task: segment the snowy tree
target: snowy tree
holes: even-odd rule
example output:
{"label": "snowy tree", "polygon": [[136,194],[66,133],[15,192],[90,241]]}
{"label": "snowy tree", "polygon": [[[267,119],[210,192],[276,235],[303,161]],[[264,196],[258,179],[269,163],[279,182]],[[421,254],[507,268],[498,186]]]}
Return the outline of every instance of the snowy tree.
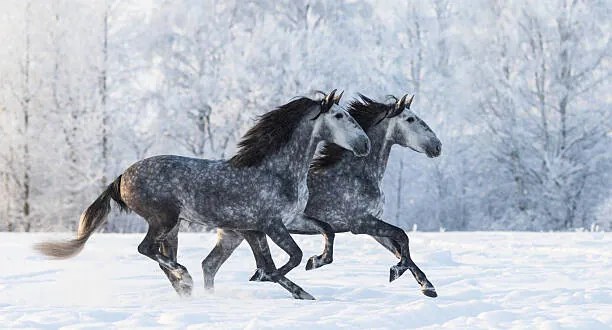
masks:
{"label": "snowy tree", "polygon": [[494,54],[489,54],[491,66],[483,68],[482,105],[491,136],[495,139],[492,152],[500,168],[508,177],[508,185],[502,183],[501,187],[512,187],[513,206],[503,210],[503,226],[536,229],[566,229],[585,225],[589,212],[584,195],[587,191],[600,190],[590,179],[601,174],[597,165],[607,157],[604,151],[610,147],[610,140],[606,136],[610,126],[610,114],[605,103],[595,102],[602,91],[610,72],[603,65],[606,54],[610,52],[609,43],[598,22],[600,8],[586,3],[560,1],[559,3],[525,4],[505,7],[501,5],[493,7],[493,19],[498,20],[498,34],[490,41]]}
{"label": "snowy tree", "polygon": [[[193,1],[82,1],[54,0],[49,2],[8,0],[0,4],[0,66],[0,230],[73,230],[80,214],[105,186],[134,161],[157,154],[178,154],[208,158],[231,157],[238,139],[259,115],[299,95],[312,96],[314,90],[344,89],[344,105],[359,92],[382,101],[389,95],[416,94],[412,109],[431,126],[443,143],[442,156],[433,160],[403,148],[393,148],[384,182],[386,219],[405,228],[464,230],[471,229],[562,230],[607,223],[612,182],[611,147],[609,4],[599,1],[549,0],[541,2],[478,1],[468,4],[439,0],[429,2],[379,1]],[[104,228],[108,231],[141,231],[143,223],[137,216],[115,214]]]}

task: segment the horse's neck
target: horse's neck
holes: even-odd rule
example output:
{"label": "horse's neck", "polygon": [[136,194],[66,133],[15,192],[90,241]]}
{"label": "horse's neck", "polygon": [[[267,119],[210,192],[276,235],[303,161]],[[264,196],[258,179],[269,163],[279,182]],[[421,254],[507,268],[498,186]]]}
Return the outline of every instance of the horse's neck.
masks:
{"label": "horse's neck", "polygon": [[360,176],[366,176],[378,181],[382,180],[386,169],[390,152],[392,145],[387,139],[388,120],[383,120],[382,122],[369,129],[367,133],[371,143],[371,150],[369,154],[362,158],[355,157],[352,153],[346,152],[343,161],[345,165],[351,167],[351,172],[355,173],[359,173]]}
{"label": "horse's neck", "polygon": [[276,154],[268,156],[266,160],[262,166],[286,179],[290,180],[298,184],[305,180],[311,160],[315,152],[317,143],[316,139],[313,135],[314,127],[314,121],[310,121],[308,116],[306,116],[292,134],[291,138]]}

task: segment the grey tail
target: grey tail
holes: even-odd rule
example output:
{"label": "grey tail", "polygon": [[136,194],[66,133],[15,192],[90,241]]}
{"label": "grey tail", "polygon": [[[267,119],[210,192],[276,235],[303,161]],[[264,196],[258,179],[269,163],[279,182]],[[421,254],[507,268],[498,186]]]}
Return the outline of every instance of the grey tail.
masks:
{"label": "grey tail", "polygon": [[98,228],[104,224],[111,209],[109,200],[113,199],[119,206],[122,211],[129,211],[127,206],[120,196],[120,189],[121,175],[116,180],[111,183],[107,188],[86,210],[81,216],[76,239],[66,241],[42,242],[35,245],[35,249],[39,252],[47,256],[59,259],[69,258],[79,253],[89,238]]}

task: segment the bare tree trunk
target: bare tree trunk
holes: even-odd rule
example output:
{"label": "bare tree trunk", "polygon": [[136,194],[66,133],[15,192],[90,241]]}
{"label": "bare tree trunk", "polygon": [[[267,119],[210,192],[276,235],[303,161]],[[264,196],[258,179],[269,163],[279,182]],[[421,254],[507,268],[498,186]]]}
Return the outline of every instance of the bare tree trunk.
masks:
{"label": "bare tree trunk", "polygon": [[[6,198],[5,218],[7,219],[7,223],[6,230],[11,233],[14,229],[14,224],[12,219],[11,210],[11,200],[10,198]],[[10,177],[8,172],[3,172],[2,174],[3,178],[4,188],[6,194],[8,195],[10,190],[9,180],[9,176]]]}
{"label": "bare tree trunk", "polygon": [[[102,123],[101,132],[102,136],[101,141],[101,160],[102,164],[100,184],[101,182],[101,189],[104,189],[107,184],[108,186],[107,172],[109,147],[108,134],[108,125],[109,121],[107,107],[107,102],[108,92],[107,88],[108,70],[108,30],[109,8],[108,0],[105,0],[104,4],[103,23],[102,63],[99,80],[100,86],[99,85],[101,111],[102,115]],[[116,229],[113,221],[107,221],[103,229],[106,232],[112,232]]]}
{"label": "bare tree trunk", "polygon": [[100,73],[100,94],[102,118],[102,145],[101,156],[102,166],[101,185],[103,188],[108,184],[106,176],[107,172],[108,158],[109,147],[108,146],[108,124],[109,120],[108,116],[107,105],[108,89],[107,91],[108,59],[108,30],[109,8],[108,0],[106,0],[104,4],[103,31],[102,60],[102,65]]}
{"label": "bare tree trunk", "polygon": [[24,163],[23,170],[23,180],[22,184],[23,188],[23,204],[22,208],[24,224],[24,229],[27,233],[31,229],[30,208],[30,189],[31,179],[30,175],[31,167],[30,160],[29,129],[31,96],[30,83],[31,57],[31,36],[30,32],[31,16],[31,4],[29,1],[26,5],[25,30],[25,54],[23,72],[24,79],[22,104],[23,116],[23,159]]}

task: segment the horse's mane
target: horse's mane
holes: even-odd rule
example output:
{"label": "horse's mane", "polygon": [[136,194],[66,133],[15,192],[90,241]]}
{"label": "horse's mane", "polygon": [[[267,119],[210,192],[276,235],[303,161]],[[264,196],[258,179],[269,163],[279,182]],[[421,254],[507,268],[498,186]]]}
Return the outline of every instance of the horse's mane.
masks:
{"label": "horse's mane", "polygon": [[251,128],[247,132],[238,144],[239,151],[228,161],[235,167],[250,167],[260,164],[266,155],[273,154],[279,151],[283,145],[290,141],[293,133],[302,118],[308,113],[308,109],[320,103],[320,101],[316,101],[306,97],[300,97],[267,113],[259,116],[257,123]]}
{"label": "horse's mane", "polygon": [[[393,105],[388,105],[383,103],[379,103],[359,93],[360,100],[355,99],[349,104],[348,111],[351,116],[356,120],[363,130],[367,132],[369,128],[381,121]],[[313,172],[318,172],[331,167],[336,164],[342,159],[345,149],[333,143],[325,143],[314,158],[310,165],[310,170]]]}

